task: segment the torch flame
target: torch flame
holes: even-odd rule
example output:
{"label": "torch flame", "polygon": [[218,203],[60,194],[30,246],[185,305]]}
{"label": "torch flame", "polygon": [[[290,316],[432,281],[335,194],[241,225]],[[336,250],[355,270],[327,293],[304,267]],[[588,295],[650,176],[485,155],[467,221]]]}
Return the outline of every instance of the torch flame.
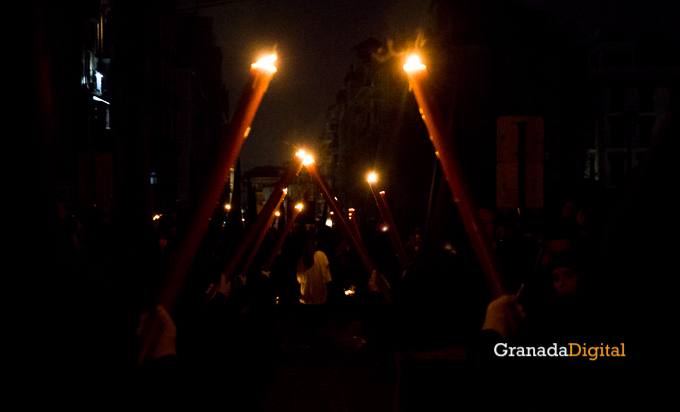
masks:
{"label": "torch flame", "polygon": [[297,157],[301,160],[303,165],[308,166],[314,163],[315,159],[311,155],[306,153],[305,151],[301,149],[296,154]]}
{"label": "torch flame", "polygon": [[367,179],[368,183],[373,183],[377,182],[378,178],[377,174],[375,172],[371,172],[370,174],[369,172]]}
{"label": "torch flame", "polygon": [[275,214],[275,216],[279,217],[280,216],[280,212],[278,211],[276,211]]}
{"label": "torch flame", "polygon": [[283,191],[284,194],[287,194],[287,188],[284,188]]}
{"label": "torch flame", "polygon": [[296,209],[300,212],[300,210],[301,212],[303,208],[303,204],[301,203],[300,203],[296,205],[295,208]]}
{"label": "torch flame", "polygon": [[406,64],[404,64],[403,69],[407,72],[423,71],[427,68],[426,67],[422,62],[419,56],[414,54],[408,57]]}
{"label": "torch flame", "polygon": [[230,204],[226,204],[225,207],[225,209],[229,210],[231,209],[231,205]]}
{"label": "torch flame", "polygon": [[255,63],[251,65],[251,70],[263,70],[271,73],[272,74],[277,71],[276,65],[275,67],[273,62],[277,60],[277,54],[271,54],[263,57]]}

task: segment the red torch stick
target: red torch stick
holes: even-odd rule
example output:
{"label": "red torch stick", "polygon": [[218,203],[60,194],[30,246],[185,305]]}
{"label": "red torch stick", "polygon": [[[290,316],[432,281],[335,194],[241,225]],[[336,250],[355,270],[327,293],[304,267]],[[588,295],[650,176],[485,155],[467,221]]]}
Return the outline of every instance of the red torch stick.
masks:
{"label": "red torch stick", "polygon": [[[167,279],[157,299],[157,304],[165,308],[167,312],[171,312],[199,246],[207,230],[210,218],[218,201],[230,170],[237,158],[242,145],[250,130],[250,126],[260,103],[270,81],[277,69],[273,64],[277,56],[273,54],[262,59],[251,65],[251,79],[242,94],[236,110],[228,128],[222,137],[215,168],[211,174],[206,189],[188,227],[172,265]],[[157,344],[159,323],[150,319],[142,333],[143,338],[140,360],[149,355]]]}
{"label": "red torch stick", "polygon": [[355,214],[355,210],[354,208],[350,208],[349,210],[348,208],[348,220],[352,230],[353,230],[355,235],[359,242],[360,241],[363,245],[363,242],[358,225]]}
{"label": "red torch stick", "polygon": [[481,225],[478,211],[474,206],[469,190],[463,179],[453,143],[444,132],[444,122],[426,82],[427,75],[426,66],[422,64],[417,56],[410,56],[404,67],[419,107],[422,118],[427,128],[445,177],[450,187],[454,200],[483,271],[488,286],[493,296],[498,297],[505,293],[498,266],[489,241],[481,229]]}
{"label": "red torch stick", "polygon": [[390,233],[394,232],[394,236],[393,243],[398,251],[399,256],[404,257],[399,259],[402,264],[402,267],[405,271],[410,266],[406,252],[403,243],[401,239],[398,235],[397,227],[390,209],[386,199],[385,191],[379,192],[386,213],[386,217],[389,223],[390,227],[395,229],[390,231]]}
{"label": "red torch stick", "polygon": [[[245,262],[240,271],[240,275],[245,275],[253,261],[258,252],[261,245],[273,221],[276,216],[275,212],[269,214],[269,217],[263,230],[259,231],[259,235],[255,242],[250,249],[250,252]],[[279,196],[278,201],[276,204],[275,210],[278,210],[287,192],[285,188]]]}
{"label": "red torch stick", "polygon": [[391,212],[388,207],[383,196],[384,192],[378,193],[376,186],[377,178],[377,174],[373,173],[370,173],[367,179],[376,203],[378,207],[383,220],[387,226],[389,236],[401,267],[405,271],[408,269],[409,265],[408,259],[403,245],[399,236],[397,228],[392,216]]}
{"label": "red torch stick", "polygon": [[[311,156],[307,155],[303,161],[304,166],[306,167],[310,175],[319,188],[326,202],[337,217],[340,225],[341,231],[346,239],[358,254],[362,262],[369,272],[376,270],[374,265],[370,259],[366,250],[362,243],[357,239],[349,225],[345,219],[334,196],[332,196],[322,176],[318,172],[314,160]],[[388,303],[391,303],[391,298],[388,287],[383,283],[382,276],[378,276],[379,281],[378,286],[381,292]]]}
{"label": "red torch stick", "polygon": [[297,217],[303,208],[303,204],[301,203],[295,206],[293,214],[287,223],[270,256],[265,264],[262,269],[263,271],[268,272],[273,264],[277,255],[286,239],[294,224]]}
{"label": "red torch stick", "polygon": [[[266,233],[276,210],[277,210],[285,194],[284,190],[292,181],[302,168],[301,162],[292,167],[279,181],[265,204],[258,215],[255,222],[248,232],[245,239],[240,243],[236,252],[229,262],[224,274],[227,281],[231,280],[239,266],[243,262],[247,252],[252,249],[254,244],[263,232]],[[208,294],[208,300],[212,299],[217,292],[220,284],[216,283]]]}
{"label": "red torch stick", "polygon": [[250,126],[267,87],[276,70],[272,63],[276,60],[276,55],[269,55],[251,66],[251,78],[242,95],[232,120],[221,142],[215,169],[212,174],[205,193],[189,226],[182,243],[178,250],[178,255],[173,264],[168,279],[157,302],[170,312],[179,293],[187,273],[208,226],[209,220],[218,201],[231,168],[235,162],[241,147],[250,130]]}

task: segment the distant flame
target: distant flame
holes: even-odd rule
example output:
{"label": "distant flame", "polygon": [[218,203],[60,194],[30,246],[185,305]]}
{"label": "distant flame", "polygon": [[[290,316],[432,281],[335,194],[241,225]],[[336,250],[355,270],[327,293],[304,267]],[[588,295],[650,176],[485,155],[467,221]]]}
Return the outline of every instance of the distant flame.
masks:
{"label": "distant flame", "polygon": [[308,166],[314,163],[314,158],[309,154],[305,151],[301,149],[296,154],[297,157],[301,160],[303,165]]}
{"label": "distant flame", "polygon": [[280,216],[280,212],[278,211],[276,211],[275,214],[275,216],[279,217]]}
{"label": "distant flame", "polygon": [[162,215],[163,214],[158,214],[154,216],[153,218],[154,222],[155,220],[159,220]]}
{"label": "distant flame", "polygon": [[417,55],[412,55],[408,57],[406,64],[404,64],[403,68],[406,72],[423,71],[427,68],[426,67],[422,62],[419,56]]}
{"label": "distant flame", "polygon": [[368,174],[367,179],[368,183],[373,183],[377,182],[378,178],[378,176],[376,173],[372,172]]}
{"label": "distant flame", "polygon": [[231,209],[231,205],[230,204],[226,204],[225,207],[225,209],[229,210]]}
{"label": "distant flame", "polygon": [[284,188],[283,191],[284,194],[287,194],[287,188]]}
{"label": "distant flame", "polygon": [[273,62],[277,60],[277,54],[273,54],[263,57],[255,63],[250,66],[254,70],[263,70],[274,74],[277,70],[276,65],[275,67]]}
{"label": "distant flame", "polygon": [[300,203],[296,205],[295,208],[296,209],[299,211],[302,211],[303,207],[303,205],[304,204]]}

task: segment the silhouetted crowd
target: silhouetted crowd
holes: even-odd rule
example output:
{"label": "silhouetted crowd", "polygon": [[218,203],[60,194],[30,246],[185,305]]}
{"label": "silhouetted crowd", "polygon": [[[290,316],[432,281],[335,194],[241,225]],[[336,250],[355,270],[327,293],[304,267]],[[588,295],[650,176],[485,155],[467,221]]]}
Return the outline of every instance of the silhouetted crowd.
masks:
{"label": "silhouetted crowd", "polygon": [[[673,242],[663,235],[675,233],[665,223],[671,191],[668,185],[670,151],[657,148],[643,169],[632,173],[628,188],[603,197],[563,193],[558,207],[539,211],[479,209],[480,221],[501,269],[506,295],[493,299],[445,183],[440,184],[425,228],[416,228],[403,238],[411,266],[403,272],[387,235],[373,221],[360,225],[361,237],[378,269],[370,274],[335,227],[296,224],[268,272],[261,268],[272,252],[281,229],[271,228],[246,275],[226,279],[223,272],[243,236],[243,228],[211,227],[191,267],[178,302],[171,314],[154,303],[165,280],[187,223],[180,215],[168,214],[153,222],[152,242],[137,237],[131,223],[105,213],[80,211],[60,202],[54,210],[47,237],[34,240],[48,244],[37,268],[51,268],[41,279],[36,302],[38,338],[32,340],[40,377],[55,402],[72,400],[100,405],[127,404],[132,399],[154,405],[231,408],[235,410],[262,410],[264,399],[276,383],[276,364],[285,357],[277,338],[276,323],[280,316],[299,317],[312,332],[322,326],[329,307],[359,318],[367,347],[399,371],[398,410],[434,410],[438,403],[459,399],[476,400],[479,406],[517,402],[535,407],[553,396],[548,387],[577,381],[579,386],[625,380],[632,368],[663,356],[664,350],[651,351],[667,331],[668,295],[667,278],[674,274]],[[600,358],[580,357],[498,355],[499,342],[507,347],[561,347],[573,344],[601,347]],[[140,358],[140,335],[149,321],[159,327],[152,350]],[[604,356],[604,348],[624,345],[625,357]],[[377,284],[381,282],[389,287],[389,300]]]}

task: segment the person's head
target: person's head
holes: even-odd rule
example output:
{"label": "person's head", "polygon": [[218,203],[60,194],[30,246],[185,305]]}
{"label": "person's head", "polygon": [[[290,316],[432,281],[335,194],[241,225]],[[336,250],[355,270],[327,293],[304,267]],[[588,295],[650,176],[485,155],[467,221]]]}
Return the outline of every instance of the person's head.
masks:
{"label": "person's head", "polygon": [[573,270],[567,267],[561,266],[553,269],[551,273],[552,282],[556,292],[561,298],[570,299],[577,295],[579,288],[579,275]]}
{"label": "person's head", "polygon": [[546,269],[556,256],[564,252],[577,246],[580,234],[577,225],[566,222],[561,222],[546,229],[541,236],[541,253],[539,262],[541,269]]}
{"label": "person's head", "polygon": [[547,269],[547,272],[551,279],[555,291],[560,298],[566,300],[570,300],[582,295],[588,272],[592,270],[584,252],[578,249],[571,249],[561,253],[552,260]]}
{"label": "person's head", "polygon": [[479,210],[480,219],[482,224],[482,227],[486,234],[488,239],[492,240],[496,238],[498,225],[497,218],[497,213],[491,209],[485,208]]}

